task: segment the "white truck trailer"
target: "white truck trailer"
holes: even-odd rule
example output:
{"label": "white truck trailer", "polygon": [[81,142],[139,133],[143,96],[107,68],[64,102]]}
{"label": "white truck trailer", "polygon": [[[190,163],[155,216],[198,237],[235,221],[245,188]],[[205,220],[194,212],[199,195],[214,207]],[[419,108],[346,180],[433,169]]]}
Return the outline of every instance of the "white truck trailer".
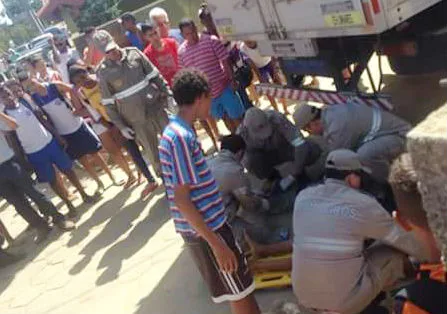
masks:
{"label": "white truck trailer", "polygon": [[[388,55],[392,69],[398,74],[413,74],[428,73],[444,67],[445,54],[447,50],[447,27],[447,1],[439,0],[224,0],[208,0],[208,5],[212,13],[220,34],[235,40],[253,39],[257,41],[262,53],[279,57],[289,86],[300,87],[303,75],[313,75],[333,77],[338,91],[352,91],[356,89],[360,76],[367,67],[368,61],[374,52]],[[347,80],[342,74],[343,69],[352,69],[351,78]]]}

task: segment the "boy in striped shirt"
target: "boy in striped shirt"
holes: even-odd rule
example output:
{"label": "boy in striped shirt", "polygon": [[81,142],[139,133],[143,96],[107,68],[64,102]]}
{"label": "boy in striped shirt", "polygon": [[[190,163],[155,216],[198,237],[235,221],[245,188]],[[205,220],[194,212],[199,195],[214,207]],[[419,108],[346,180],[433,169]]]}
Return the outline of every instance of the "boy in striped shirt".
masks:
{"label": "boy in striped shirt", "polygon": [[210,110],[211,100],[211,91],[206,77],[200,72],[192,70],[183,70],[175,76],[173,84],[173,94],[179,108],[179,114],[173,117],[163,133],[160,143],[159,151],[164,182],[171,212],[177,232],[181,234],[211,292],[213,301],[217,303],[229,301],[234,314],[259,314],[260,311],[253,295],[254,287],[254,281],[248,269],[247,262],[226,221],[226,215],[218,187],[201,151],[200,146],[192,126],[195,120],[205,118]]}

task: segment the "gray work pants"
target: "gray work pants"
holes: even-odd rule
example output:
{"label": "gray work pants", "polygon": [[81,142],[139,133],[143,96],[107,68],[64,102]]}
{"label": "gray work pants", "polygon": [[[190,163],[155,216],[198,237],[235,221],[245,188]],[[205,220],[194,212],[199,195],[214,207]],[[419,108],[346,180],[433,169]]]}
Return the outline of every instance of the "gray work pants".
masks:
{"label": "gray work pants", "polygon": [[301,304],[299,306],[300,310],[309,314],[359,314],[378,296],[380,292],[391,288],[400,280],[405,278],[404,266],[404,262],[407,258],[404,254],[388,246],[381,244],[375,244],[366,250],[365,255],[366,262],[362,272],[361,279],[354,288],[351,293],[342,304],[340,309],[319,309],[306,307]]}
{"label": "gray work pants", "polygon": [[404,137],[397,135],[389,135],[377,138],[367,142],[360,146],[357,151],[363,163],[372,169],[372,176],[380,182],[388,181],[389,169],[392,161],[405,151],[406,141]]}
{"label": "gray work pants", "polygon": [[157,113],[154,113],[153,117],[149,117],[145,120],[140,122],[133,122],[131,126],[135,133],[137,141],[141,143],[146,153],[149,160],[158,176],[160,176],[161,172],[161,168],[158,151],[159,139],[164,129],[167,125],[169,121],[167,114],[164,109],[160,109]]}

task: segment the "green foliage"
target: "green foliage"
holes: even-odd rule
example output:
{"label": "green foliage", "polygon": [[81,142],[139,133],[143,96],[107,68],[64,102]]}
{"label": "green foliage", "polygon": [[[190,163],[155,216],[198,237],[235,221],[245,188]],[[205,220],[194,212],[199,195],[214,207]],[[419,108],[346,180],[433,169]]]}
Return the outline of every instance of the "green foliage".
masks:
{"label": "green foliage", "polygon": [[37,10],[42,6],[42,2],[39,0],[3,0],[7,15],[13,20],[13,25],[9,26],[4,25],[0,26],[0,49],[4,51],[9,48],[9,41],[12,40],[17,46],[28,41],[39,34],[38,30],[34,24],[29,22],[30,17],[27,10],[32,9]]}
{"label": "green foliage", "polygon": [[26,12],[31,9],[35,11],[39,10],[42,6],[42,1],[40,0],[3,0],[3,3],[10,18],[14,20],[14,18]]}
{"label": "green foliage", "polygon": [[9,41],[12,40],[17,46],[22,44],[28,41],[35,36],[40,35],[38,31],[33,24],[27,23],[29,24],[20,23],[18,24],[14,24],[11,26],[4,26],[0,27],[0,49],[4,51],[9,50]]}
{"label": "green foliage", "polygon": [[89,26],[97,26],[119,17],[121,13],[121,11],[118,7],[119,0],[86,0],[83,6],[80,11],[80,18],[76,21],[78,26],[81,30]]}

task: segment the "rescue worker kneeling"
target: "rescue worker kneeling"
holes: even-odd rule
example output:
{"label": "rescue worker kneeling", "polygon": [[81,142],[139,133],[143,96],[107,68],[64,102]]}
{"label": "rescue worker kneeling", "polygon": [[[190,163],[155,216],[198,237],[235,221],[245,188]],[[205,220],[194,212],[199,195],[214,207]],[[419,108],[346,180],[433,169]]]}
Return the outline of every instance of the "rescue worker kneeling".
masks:
{"label": "rescue worker kneeling", "polygon": [[[384,290],[392,287],[400,280],[415,274],[407,255],[411,256],[421,261],[429,261],[433,258],[429,249],[414,233],[405,231],[372,196],[361,192],[363,172],[370,173],[370,169],[365,167],[360,161],[360,156],[352,151],[343,149],[330,152],[326,162],[326,178],[324,183],[304,190],[297,197],[294,208],[293,227],[294,232],[293,247],[292,275],[294,291],[304,312],[316,313],[333,312],[343,314],[358,314],[363,310]],[[365,242],[372,239],[378,240],[366,248]]]}
{"label": "rescue worker kneeling", "polygon": [[[244,140],[246,144],[246,150],[243,163],[247,170],[260,179],[268,179],[272,181],[276,179],[283,179],[283,185],[289,185],[295,179],[305,179],[316,175],[306,173],[306,166],[315,163],[322,151],[318,144],[304,139],[300,131],[281,113],[274,111],[263,111],[258,108],[250,108],[246,113],[243,122],[238,129],[238,133]],[[325,167],[321,167],[315,172],[321,172]]]}
{"label": "rescue worker kneeling", "polygon": [[347,102],[349,103],[330,106],[321,109],[308,105],[304,105],[298,108],[294,114],[295,125],[298,129],[302,129],[314,135],[322,135],[327,142],[329,152],[338,149],[349,149],[357,152],[364,163],[373,170],[372,176],[378,181],[383,182],[387,180],[391,162],[398,156],[405,151],[405,136],[411,128],[410,124],[388,112],[372,107],[351,102]]}
{"label": "rescue worker kneeling", "polygon": [[233,230],[234,235],[242,244],[245,240],[245,234],[255,241],[263,244],[277,242],[283,240],[289,234],[290,224],[290,218],[287,223],[280,226],[271,226],[270,221],[272,217],[283,214],[292,214],[294,201],[297,193],[297,187],[292,186],[286,191],[265,191],[262,195],[253,188],[251,183],[250,176],[246,173],[241,161],[246,148],[246,144],[241,136],[235,134],[226,136],[221,139],[221,151],[213,158],[208,160],[208,164],[218,184],[223,200],[228,218],[227,219]]}

